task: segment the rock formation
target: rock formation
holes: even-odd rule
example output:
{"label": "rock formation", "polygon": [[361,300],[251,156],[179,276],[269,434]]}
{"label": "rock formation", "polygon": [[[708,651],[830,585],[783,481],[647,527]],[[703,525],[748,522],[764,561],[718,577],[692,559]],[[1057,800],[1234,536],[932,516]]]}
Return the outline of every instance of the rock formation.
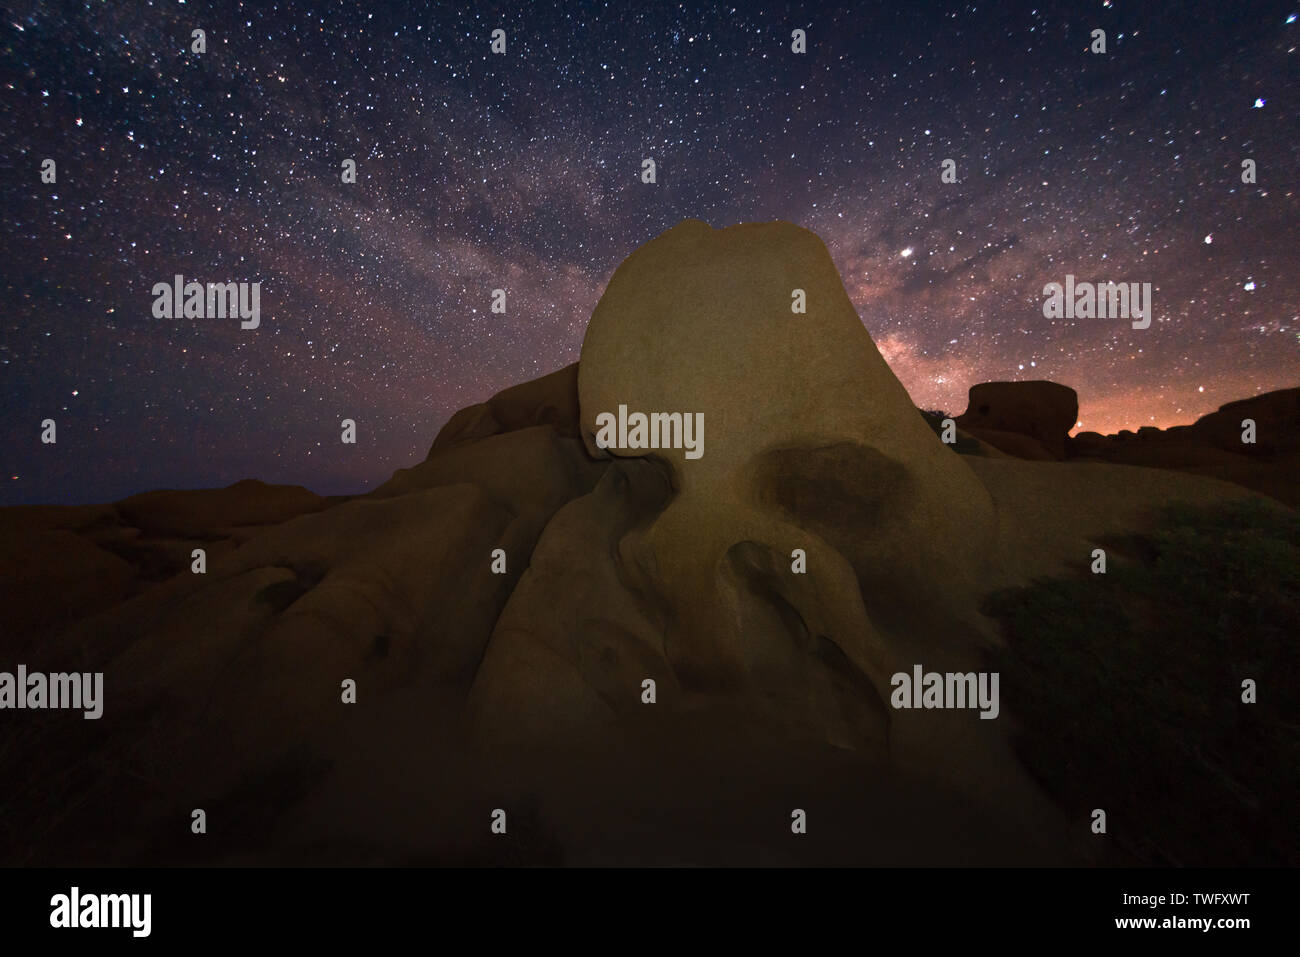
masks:
{"label": "rock formation", "polygon": [[[889,676],[904,653],[892,648],[868,609],[879,597],[921,607],[936,575],[953,593],[970,595],[993,519],[989,496],[963,461],[937,443],[865,332],[820,239],[789,224],[746,225],[718,231],[689,220],[638,250],[616,272],[588,327],[578,379],[583,438],[592,457],[649,459],[654,468],[618,468],[632,498],[657,507],[595,522],[583,512],[608,508],[608,496],[573,504],[562,518],[608,532],[626,525],[626,532],[585,558],[560,545],[553,582],[536,589],[530,578],[548,571],[552,536],[573,535],[560,520],[548,532],[521,587],[507,608],[475,686],[476,710],[489,720],[526,705],[528,688],[548,688],[538,714],[569,714],[587,731],[600,714],[638,710],[638,696],[598,696],[601,685],[636,688],[653,673],[691,693],[716,692],[780,708],[790,724],[803,721],[837,744],[885,740]],[[689,461],[682,450],[602,450],[593,444],[596,415],[619,407],[703,413],[706,441],[703,457]],[[628,600],[599,616],[574,592],[575,617],[541,615],[575,566],[594,577],[613,554],[617,576],[592,590],[604,600],[622,590]],[[794,549],[813,557],[808,575],[790,574]],[[791,289],[806,290],[808,314],[791,315]],[[658,609],[659,625],[636,613],[636,596]],[[510,717],[509,728],[535,731],[540,724]],[[525,653],[537,666],[521,670],[516,663]]]}
{"label": "rock formation", "polygon": [[578,363],[574,363],[554,373],[504,390],[487,401],[458,411],[440,431],[434,441],[430,454],[487,436],[542,425],[550,426],[561,436],[576,436],[578,423],[577,386]]}
{"label": "rock formation", "polygon": [[[1018,459],[1037,461],[1091,461],[1176,470],[1226,480],[1292,505],[1300,504],[1300,388],[1279,390],[1228,404],[1189,425],[1162,429],[1146,426],[1108,436],[1090,430],[1068,436],[1079,411],[1075,390],[1049,381],[981,383],[971,387],[967,411],[955,419],[962,433],[984,444],[975,454],[988,456],[990,448]],[[1244,421],[1254,422],[1254,442],[1243,442]]]}
{"label": "rock formation", "polygon": [[955,420],[958,426],[1003,451],[1021,458],[1058,460],[1065,457],[1065,445],[1069,431],[1074,428],[1078,415],[1078,397],[1074,390],[1049,380],[981,383],[969,389],[968,409]]}
{"label": "rock formation", "polygon": [[[1300,504],[1300,388],[1279,390],[1227,404],[1187,426],[1178,426],[1163,430],[1144,426],[1135,433],[1126,430],[1113,436],[1082,432],[1067,442],[1067,456],[1073,460],[1086,460],[1169,469],[1227,480],[1292,505]],[[1243,441],[1246,421],[1253,423],[1253,442]]]}
{"label": "rock formation", "polygon": [[[263,862],[794,863],[1065,863],[1108,858],[1020,766],[1009,740],[1017,722],[1016,689],[1005,689],[1000,719],[986,722],[969,711],[902,711],[891,706],[892,675],[913,670],[982,671],[1002,639],[980,607],[990,591],[1079,568],[1100,540],[1146,528],[1167,501],[1216,503],[1246,496],[1243,488],[1196,475],[1062,459],[1078,407],[1073,391],[1047,382],[975,386],[962,427],[1008,454],[958,454],[939,441],[873,345],[818,237],[784,222],[716,229],[690,219],[637,250],[617,269],[591,320],[578,363],[453,415],[423,460],[364,495],[325,500],[303,490],[243,483],[221,491],[152,493],[101,507],[0,512],[7,653],[53,669],[105,671],[105,718],[93,723],[35,711],[1,729],[0,752],[23,764],[0,801],[0,843],[7,863]],[[597,442],[599,416],[620,408],[703,416],[703,455],[664,444]],[[811,805],[836,825],[801,844],[780,841],[792,808]],[[218,826],[199,844],[186,839],[189,809],[204,806]],[[488,836],[487,809],[510,807],[512,841]],[[210,551],[206,574],[192,574],[186,559],[197,542]],[[1268,400],[1260,419],[1291,415],[1284,401]],[[342,681],[356,681],[357,704],[340,703]],[[793,290],[804,290],[807,313],[791,312]],[[1080,436],[1074,450],[1103,448]]]}

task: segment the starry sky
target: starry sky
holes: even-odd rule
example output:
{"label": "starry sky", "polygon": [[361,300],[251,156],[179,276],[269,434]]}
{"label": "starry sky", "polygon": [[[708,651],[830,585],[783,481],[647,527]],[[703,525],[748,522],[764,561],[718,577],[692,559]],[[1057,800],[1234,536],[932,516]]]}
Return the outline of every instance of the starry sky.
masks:
{"label": "starry sky", "polygon": [[[423,457],[439,427],[459,408],[576,360],[587,320],[613,270],[636,247],[689,216],[716,226],[783,218],[824,238],[866,327],[918,406],[962,412],[970,384],[997,379],[1050,378],[1078,389],[1082,430],[1185,424],[1231,400],[1300,383],[1300,4],[1151,2],[746,4],[596,3],[355,4],[186,0],[35,4],[18,0],[0,21],[0,166],[3,170],[3,307],[0,311],[0,504],[102,502],[156,487],[219,487],[249,476],[335,494],[363,491]],[[1147,331],[1119,319],[1044,319],[1042,286],[1070,273],[1083,281],[1152,282],[1156,314]],[[154,319],[152,287],[178,273],[201,282],[261,282],[261,328],[242,331],[237,319]],[[342,418],[358,422],[356,446],[339,442]],[[491,289],[507,289],[507,314],[491,313]],[[56,419],[57,445],[40,443],[42,419]],[[643,158],[656,159],[658,183],[641,183]],[[357,160],[357,183],[341,183],[343,159]],[[1106,30],[1107,53],[1091,53],[1092,29]],[[57,183],[41,183],[42,159],[56,160]],[[957,184],[940,183],[945,158],[956,161]],[[1240,181],[1244,158],[1256,160],[1257,183]],[[806,30],[807,53],[791,52],[793,29]],[[495,28],[506,30],[506,54],[489,49]],[[191,52],[193,29],[206,31],[206,53]]]}

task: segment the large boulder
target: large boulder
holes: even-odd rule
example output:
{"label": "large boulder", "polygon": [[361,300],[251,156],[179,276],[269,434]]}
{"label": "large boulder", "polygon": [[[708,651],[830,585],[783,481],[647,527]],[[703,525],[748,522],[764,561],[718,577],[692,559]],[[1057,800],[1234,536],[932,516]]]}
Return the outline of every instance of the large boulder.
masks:
{"label": "large boulder", "polygon": [[[978,577],[994,527],[990,496],[966,464],[937,439],[879,353],[853,307],[825,246],[814,234],[787,223],[746,224],[718,230],[689,219],[637,250],[615,272],[587,327],[578,374],[582,437],[590,454],[619,462],[592,494],[567,506],[545,530],[531,566],[505,608],[474,684],[470,709],[480,729],[554,744],[592,736],[597,727],[638,721],[644,678],[660,681],[659,714],[690,710],[703,698],[774,719],[784,734],[878,756],[890,745],[902,761],[918,760],[922,738],[963,737],[964,731],[919,724],[889,711],[890,676],[917,661],[916,634],[923,633],[929,655],[974,666],[970,648],[953,639],[972,628]],[[702,417],[704,442],[691,452],[684,441],[637,449],[596,440],[620,411]],[[792,291],[806,296],[807,313],[792,312]],[[621,466],[627,459],[644,464],[636,473]]]}
{"label": "large boulder", "polygon": [[[1300,450],[1300,388],[1290,388],[1271,392],[1226,404],[1216,411],[1200,418],[1188,431],[1193,438],[1227,452],[1250,455],[1263,455]],[[1251,444],[1242,442],[1243,422],[1248,419],[1255,423],[1255,442]]]}
{"label": "large boulder", "polygon": [[574,363],[555,372],[501,391],[485,402],[470,406],[455,413],[434,439],[429,456],[468,442],[489,436],[542,425],[549,426],[562,436],[577,436],[578,404],[577,382],[578,364]]}
{"label": "large boulder", "polygon": [[[1065,457],[1067,436],[1078,420],[1078,395],[1072,388],[1045,380],[982,383],[970,387],[967,411],[956,419],[957,426],[978,435],[984,430],[1017,433],[1034,439],[1054,457],[1060,459]],[[1002,450],[1016,454],[1011,448]],[[990,439],[991,443],[1003,447]]]}

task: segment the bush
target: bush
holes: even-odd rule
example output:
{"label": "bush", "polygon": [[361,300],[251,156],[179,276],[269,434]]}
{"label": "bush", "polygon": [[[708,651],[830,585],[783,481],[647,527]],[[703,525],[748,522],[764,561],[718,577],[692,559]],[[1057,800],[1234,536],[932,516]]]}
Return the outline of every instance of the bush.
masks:
{"label": "bush", "polygon": [[[1294,813],[1300,805],[1300,696],[1296,636],[1300,634],[1300,517],[1257,498],[1209,507],[1174,505],[1166,508],[1154,533],[1107,543],[1108,574],[1045,580],[990,596],[985,611],[1001,620],[1008,642],[998,661],[1007,707],[1016,720],[1015,746],[1024,763],[1058,801],[1085,822],[1093,807],[1107,810],[1108,831],[1124,849],[1144,863],[1207,866],[1300,864],[1300,839]],[[1248,677],[1258,684],[1258,704],[1242,703],[1242,681]]]}

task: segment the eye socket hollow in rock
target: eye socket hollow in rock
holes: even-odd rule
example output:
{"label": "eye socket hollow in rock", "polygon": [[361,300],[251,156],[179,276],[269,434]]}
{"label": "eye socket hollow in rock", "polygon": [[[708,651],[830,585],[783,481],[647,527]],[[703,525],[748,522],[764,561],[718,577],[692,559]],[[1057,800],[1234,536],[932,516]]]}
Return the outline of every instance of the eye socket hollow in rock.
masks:
{"label": "eye socket hollow in rock", "polygon": [[909,471],[901,464],[873,448],[853,443],[836,443],[817,447],[792,447],[773,449],[761,454],[753,462],[754,490],[760,504],[781,509],[798,524],[831,541],[869,530],[896,518],[908,499],[903,493],[910,483]]}

